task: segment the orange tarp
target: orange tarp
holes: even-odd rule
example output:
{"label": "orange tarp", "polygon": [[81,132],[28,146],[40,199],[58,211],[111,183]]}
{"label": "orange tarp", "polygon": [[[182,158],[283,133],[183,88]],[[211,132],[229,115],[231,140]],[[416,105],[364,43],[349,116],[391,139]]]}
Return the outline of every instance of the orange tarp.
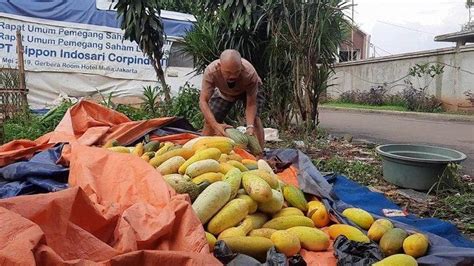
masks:
{"label": "orange tarp", "polygon": [[[89,101],[82,101],[67,111],[64,117],[55,130],[41,137],[34,141],[24,140],[15,140],[0,147],[0,167],[4,166],[18,160],[30,158],[36,152],[52,147],[53,143],[76,142],[87,146],[104,144],[107,140],[114,139],[120,143],[125,145],[133,142],[148,133],[172,121],[175,118],[160,118],[143,121],[132,121],[124,115],[120,113]],[[171,139],[174,137],[166,137]]]}
{"label": "orange tarp", "polygon": [[187,196],[177,194],[169,188],[156,170],[141,159],[129,155],[110,152],[104,149],[87,146],[94,144],[100,144],[112,138],[122,143],[131,143],[140,137],[174,119],[164,118],[138,122],[132,122],[123,115],[91,102],[84,101],[70,109],[56,130],[34,141],[15,141],[0,147],[0,163],[4,165],[20,159],[28,158],[37,151],[45,149],[55,143],[71,142],[63,151],[63,161],[70,166],[69,184],[71,188],[55,193],[21,196],[0,201],[0,264],[48,265],[69,264],[95,264],[140,265],[146,264],[179,265],[220,265],[219,261],[210,253],[202,225],[192,209]]}
{"label": "orange tarp", "polygon": [[10,164],[21,159],[27,159],[33,156],[34,152],[40,151],[52,147],[52,145],[46,143],[44,144],[39,144],[36,142],[28,140],[15,140],[4,145],[0,146],[0,167]]}
{"label": "orange tarp", "polygon": [[[129,155],[110,152],[104,149],[89,146],[102,144],[113,138],[124,144],[129,144],[155,129],[171,121],[175,118],[162,118],[145,121],[131,121],[124,115],[91,102],[82,101],[69,110],[54,132],[49,133],[34,141],[19,140],[0,146],[0,167],[21,159],[30,158],[35,152],[47,149],[57,143],[71,143],[64,147],[61,162],[70,167],[69,184],[71,188],[55,193],[16,197],[0,201],[0,264],[24,264],[61,265],[92,264],[137,265],[150,264],[173,265],[219,265],[220,263],[209,251],[203,227],[193,211],[187,196],[179,195],[169,188],[156,170],[143,160]],[[308,265],[337,265],[331,248],[325,252],[310,252],[303,249],[301,253]],[[159,137],[153,135],[152,139],[182,143],[197,136],[188,133]],[[297,186],[297,168],[291,167],[278,175],[283,181]],[[242,157],[252,159],[256,158],[244,150],[235,149]]]}
{"label": "orange tarp", "polygon": [[254,156],[245,150],[240,148],[235,148],[234,151],[243,158],[245,159],[249,159],[254,160],[256,159],[255,156]]}
{"label": "orange tarp", "polygon": [[291,166],[284,170],[280,173],[278,175],[281,180],[287,184],[290,184],[294,186],[299,187],[297,176],[298,171],[295,167]]}
{"label": "orange tarp", "polygon": [[196,135],[188,133],[181,133],[183,134],[178,134],[166,136],[153,136],[152,135],[151,140],[159,141],[161,142],[170,141],[179,144],[184,144],[190,140],[191,139],[198,137],[198,135]]}

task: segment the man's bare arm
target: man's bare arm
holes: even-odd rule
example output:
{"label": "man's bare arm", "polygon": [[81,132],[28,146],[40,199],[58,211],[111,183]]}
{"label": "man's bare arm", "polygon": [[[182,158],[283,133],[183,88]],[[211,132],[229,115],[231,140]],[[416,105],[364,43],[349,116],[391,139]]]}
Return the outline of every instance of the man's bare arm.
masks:
{"label": "man's bare arm", "polygon": [[214,115],[211,110],[209,105],[209,101],[214,93],[212,84],[207,81],[203,79],[200,96],[199,103],[200,109],[203,114],[205,121],[208,125],[210,127],[214,130],[214,132],[222,136],[227,136],[227,134],[224,130],[230,126],[223,124],[219,124],[216,120]]}
{"label": "man's bare arm", "polygon": [[209,101],[212,96],[212,90],[213,89],[209,88],[202,87],[200,95],[199,104],[201,111],[203,114],[205,120],[210,126],[214,127],[214,125],[218,123],[217,122],[211,110],[209,105]]}
{"label": "man's bare arm", "polygon": [[246,116],[246,120],[248,128],[248,132],[252,135],[253,135],[254,130],[251,130],[255,127],[255,123],[257,112],[257,90],[256,88],[251,92],[253,93],[248,93],[246,98],[246,112],[245,110]]}

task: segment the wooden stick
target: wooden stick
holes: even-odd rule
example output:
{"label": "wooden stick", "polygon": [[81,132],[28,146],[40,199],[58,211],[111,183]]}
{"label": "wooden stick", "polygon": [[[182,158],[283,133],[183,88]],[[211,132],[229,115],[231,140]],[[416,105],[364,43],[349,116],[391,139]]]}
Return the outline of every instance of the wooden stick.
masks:
{"label": "wooden stick", "polygon": [[22,38],[21,31],[17,30],[16,34],[17,46],[18,63],[19,75],[19,81],[20,93],[23,101],[20,108],[23,109],[23,105],[27,104],[27,99],[26,80],[25,76],[24,55],[24,48],[22,44]]}

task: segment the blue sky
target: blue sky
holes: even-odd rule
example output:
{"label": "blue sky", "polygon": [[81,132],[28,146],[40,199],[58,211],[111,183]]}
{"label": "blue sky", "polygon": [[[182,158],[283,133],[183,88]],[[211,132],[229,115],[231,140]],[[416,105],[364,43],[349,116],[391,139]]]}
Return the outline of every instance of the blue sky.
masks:
{"label": "blue sky", "polygon": [[419,51],[445,47],[455,46],[451,43],[438,43],[433,40],[436,35],[459,31],[462,25],[468,21],[468,11],[465,7],[465,0],[355,0],[355,22],[363,30],[371,35],[371,42],[376,45],[377,56]]}

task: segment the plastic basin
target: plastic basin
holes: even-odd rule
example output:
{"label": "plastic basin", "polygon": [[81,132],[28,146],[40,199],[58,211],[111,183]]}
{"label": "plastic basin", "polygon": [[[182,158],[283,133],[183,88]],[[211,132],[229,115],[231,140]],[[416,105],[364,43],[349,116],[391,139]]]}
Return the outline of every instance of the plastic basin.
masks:
{"label": "plastic basin", "polygon": [[455,150],[439,147],[422,145],[404,144],[390,144],[376,147],[377,153],[381,155],[383,163],[383,176],[386,181],[401,187],[424,191],[428,190],[437,182],[449,163],[460,163],[468,157],[464,154]]}

